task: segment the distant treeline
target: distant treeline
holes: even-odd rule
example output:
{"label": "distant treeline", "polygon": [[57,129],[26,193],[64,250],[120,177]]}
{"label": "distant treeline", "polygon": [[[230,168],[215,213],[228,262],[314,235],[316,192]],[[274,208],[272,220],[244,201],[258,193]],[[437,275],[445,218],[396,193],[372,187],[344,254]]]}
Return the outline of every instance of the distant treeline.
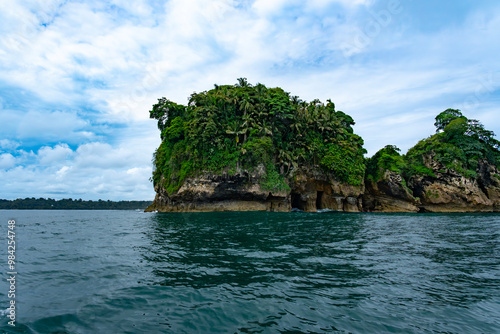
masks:
{"label": "distant treeline", "polygon": [[77,199],[78,200],[66,199],[57,200],[49,198],[48,199],[42,198],[26,198],[24,199],[8,200],[0,199],[0,209],[16,209],[53,210],[130,210],[139,209],[143,210],[153,203],[150,201],[111,201],[109,200],[105,201],[100,199],[97,201]]}

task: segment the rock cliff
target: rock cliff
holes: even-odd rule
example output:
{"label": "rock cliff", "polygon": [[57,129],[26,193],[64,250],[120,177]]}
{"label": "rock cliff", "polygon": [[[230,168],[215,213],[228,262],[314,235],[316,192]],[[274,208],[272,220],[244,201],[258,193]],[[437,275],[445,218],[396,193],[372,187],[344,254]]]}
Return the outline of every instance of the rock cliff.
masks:
{"label": "rock cliff", "polygon": [[420,201],[413,196],[410,189],[406,185],[402,176],[395,172],[387,170],[383,173],[382,178],[376,182],[369,180],[366,181],[366,189],[363,195],[363,203],[365,211],[374,212],[418,212],[419,210]]}
{"label": "rock cliff", "polygon": [[310,212],[326,209],[349,212],[500,212],[500,173],[496,167],[483,161],[479,163],[477,178],[467,178],[445,167],[431,157],[426,157],[426,165],[433,171],[434,176],[414,176],[408,180],[408,186],[400,174],[387,170],[383,174],[382,178],[376,182],[367,179],[366,185],[354,186],[340,182],[320,169],[308,168],[297,169],[287,181],[291,190],[283,191],[271,191],[263,189],[261,182],[265,167],[261,166],[254,171],[240,171],[233,175],[218,175],[207,173],[194,178],[187,178],[178,191],[169,195],[165,189],[157,185],[155,189],[157,193],[154,202],[146,211],[174,212],[243,211],[275,211],[288,212],[294,209]]}
{"label": "rock cliff", "polygon": [[291,189],[291,207],[295,208],[308,212],[313,212],[326,209],[338,211],[353,212],[359,212],[363,210],[362,197],[364,190],[364,185],[355,186],[340,182],[331,175],[317,168],[301,168],[295,172],[290,183]]}
{"label": "rock cliff", "polygon": [[448,109],[435,116],[436,133],[420,141],[403,156],[395,145],[388,145],[367,159],[363,139],[354,132],[354,119],[336,108],[331,99],[323,103],[318,99],[306,102],[278,87],[269,88],[260,83],[254,86],[247,82],[246,78],[239,78],[236,85],[216,85],[210,90],[192,94],[187,105],[178,104],[163,97],[150,109],[150,117],[156,120],[162,141],[153,156],[154,166],[152,178],[157,196],[147,211],[289,211],[296,209],[311,212],[326,209],[350,212],[482,212],[500,211],[500,175],[496,166],[500,166],[500,141],[477,120],[467,118],[458,109]]}
{"label": "rock cliff", "polygon": [[153,205],[147,210],[170,211],[262,210],[275,211],[289,211],[295,208],[307,211],[327,209],[357,212],[362,210],[363,182],[365,167],[363,140],[354,130],[354,118],[337,109],[331,99],[323,103],[318,99],[308,102],[290,94],[279,87],[269,88],[260,83],[253,85],[244,78],[239,78],[235,85],[214,85],[213,89],[191,94],[186,105],[181,105],[162,97],[151,107],[150,117],[156,120],[162,142],[153,155],[154,166],[152,179],[157,195]]}
{"label": "rock cliff", "polygon": [[154,188],[157,194],[153,203],[146,211],[172,212],[239,211],[277,211],[288,212],[295,209],[311,212],[327,209],[339,211],[354,212],[362,212],[362,202],[363,186],[353,186],[337,181],[330,175],[318,169],[312,168],[302,168],[294,173],[287,182],[291,190],[273,191],[263,189],[262,178],[265,173],[264,166],[260,165],[257,169],[251,172],[242,169],[233,175],[224,174],[218,175],[207,173],[197,177],[187,178],[179,190],[172,194],[168,194],[164,188],[158,185]]}
{"label": "rock cliff", "polygon": [[197,177],[187,178],[179,190],[172,194],[168,194],[164,188],[158,185],[154,186],[157,194],[153,203],[146,211],[173,212],[196,212],[219,211],[290,211],[290,194],[286,192],[272,192],[264,190],[260,184],[260,181],[263,174],[262,166],[253,172],[245,171],[240,171],[233,175],[224,174],[220,175],[208,173],[205,173]]}
{"label": "rock cliff", "polygon": [[435,176],[415,176],[409,180],[409,186],[413,191],[414,196],[419,197],[421,202],[419,209],[422,212],[500,212],[500,187],[499,172],[495,166],[482,161],[478,164],[477,174],[477,178],[467,178],[452,170],[446,168],[440,163],[429,156],[425,161],[426,165],[433,170]]}
{"label": "rock cliff", "polygon": [[451,169],[447,169],[444,165],[437,161],[433,155],[424,156],[424,164],[433,172],[434,176],[424,175],[417,175],[410,178],[406,187],[402,176],[396,172],[385,171],[383,177],[378,182],[366,181],[366,190],[363,196],[363,203],[365,211],[378,212],[500,212],[500,177],[499,172],[495,166],[482,161],[478,164],[477,178],[468,178]]}

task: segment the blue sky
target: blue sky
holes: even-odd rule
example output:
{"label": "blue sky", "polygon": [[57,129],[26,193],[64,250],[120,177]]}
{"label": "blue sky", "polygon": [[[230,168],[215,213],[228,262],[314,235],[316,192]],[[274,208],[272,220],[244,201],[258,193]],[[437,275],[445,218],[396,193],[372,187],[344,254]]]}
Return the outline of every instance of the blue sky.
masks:
{"label": "blue sky", "polygon": [[154,199],[154,190],[150,182],[152,154],[160,142],[155,120],[148,120],[148,111],[157,98],[164,96],[179,103],[185,103],[192,92],[211,89],[214,84],[232,84],[240,77],[247,77],[250,83],[260,82],[270,87],[279,86],[305,100],[332,98],[338,109],[350,114],[356,120],[355,131],[364,138],[370,156],[386,144],[398,145],[404,153],[419,140],[433,133],[434,116],[448,108],[459,108],[467,117],[478,119],[489,129],[500,134],[499,106],[500,96],[500,5],[497,1],[363,0],[212,0],[139,0],[83,1],[65,0],[3,0],[0,5],[0,198],[37,197],[99,199]]}

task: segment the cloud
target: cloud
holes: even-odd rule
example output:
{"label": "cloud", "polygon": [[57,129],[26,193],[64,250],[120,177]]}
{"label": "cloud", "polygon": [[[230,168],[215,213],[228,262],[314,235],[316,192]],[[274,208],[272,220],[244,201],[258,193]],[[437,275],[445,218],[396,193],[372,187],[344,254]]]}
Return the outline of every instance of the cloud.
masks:
{"label": "cloud", "polygon": [[89,117],[81,116],[76,112],[72,111],[45,111],[43,106],[40,110],[23,110],[9,109],[3,110],[0,114],[0,124],[5,124],[2,129],[2,133],[9,139],[3,139],[0,146],[11,149],[22,144],[31,146],[35,145],[61,142],[65,142],[73,144],[99,139],[99,136],[94,131],[103,131],[98,124],[91,124]]}
{"label": "cloud", "polygon": [[330,4],[334,4],[337,3],[341,4],[346,7],[354,6],[359,5],[368,5],[374,2],[370,0],[314,0],[310,2],[314,4],[314,6],[319,6],[324,7]]}
{"label": "cloud", "polygon": [[93,136],[93,134],[82,130],[88,126],[88,122],[79,117],[76,113],[57,111],[52,112],[30,111],[25,115],[24,115],[19,123],[17,134],[20,138],[27,139],[50,140],[48,141],[59,140],[70,140],[75,137],[80,140],[84,138],[88,138]]}
{"label": "cloud", "polygon": [[[88,199],[132,199],[145,200],[154,198],[153,186],[149,181],[152,171],[151,158],[154,146],[149,147],[141,154],[134,154],[122,146],[115,147],[102,143],[83,144],[74,151],[70,149],[68,145],[62,144],[51,147],[43,147],[36,153],[34,158],[35,162],[23,165],[19,164],[24,158],[16,159],[13,155],[8,153],[0,155],[0,181],[3,185],[2,190],[2,196],[6,198],[29,197],[50,197],[54,198],[71,197],[80,197]],[[26,151],[17,153],[21,155],[27,155]]]}
{"label": "cloud", "polygon": [[111,0],[112,4],[120,8],[131,15],[140,17],[144,18],[151,17],[153,14],[154,9],[147,1],[143,0],[130,1],[126,0]]}
{"label": "cloud", "polygon": [[82,143],[76,146],[63,143],[42,146],[36,151],[27,151],[21,146],[12,145],[13,150],[9,153],[0,154],[0,184],[2,184],[2,197],[12,199],[20,197],[82,198],[87,199],[114,199],[145,200],[154,198],[154,192],[152,184],[149,180],[152,173],[152,155],[159,142],[159,138],[154,120],[137,123],[126,128],[115,129],[117,138],[109,142],[94,142]]}
{"label": "cloud", "polygon": [[68,159],[73,155],[73,151],[69,147],[67,144],[60,144],[53,147],[43,147],[39,149],[38,153],[38,157],[41,165],[46,166],[52,166],[59,163],[64,162]]}
{"label": "cloud", "polygon": [[249,82],[281,87],[306,100],[331,98],[339,109],[353,116],[356,122],[355,131],[363,137],[370,156],[386,144],[397,144],[404,151],[422,138],[433,133],[434,116],[448,107],[461,108],[467,116],[481,120],[487,128],[500,134],[500,124],[496,116],[500,93],[500,44],[496,42],[500,26],[500,7],[493,0],[451,5],[447,2],[420,1],[416,2],[363,0],[262,1],[202,0],[139,1],[112,0],[107,3],[99,1],[28,0],[24,1],[5,0],[0,7],[0,166],[0,180],[11,197],[35,191],[41,195],[73,195],[110,198],[152,197],[152,186],[149,181],[152,154],[159,142],[155,121],[148,120],[148,111],[157,98],[164,96],[179,103],[186,103],[190,93],[211,89],[214,84],[232,84],[239,77],[247,77]]}
{"label": "cloud", "polygon": [[0,169],[9,169],[15,166],[16,162],[16,160],[13,155],[12,155],[9,153],[3,153],[5,154],[0,154]]}
{"label": "cloud", "polygon": [[81,145],[76,151],[75,163],[77,167],[84,168],[93,168],[114,169],[125,168],[130,165],[132,161],[136,160],[137,154],[134,152],[123,147],[113,148],[109,144],[105,143],[94,142],[92,143]]}
{"label": "cloud", "polygon": [[253,2],[252,8],[259,16],[278,15],[282,14],[284,10],[290,7],[301,7],[309,11],[315,11],[324,9],[332,5],[340,5],[346,8],[351,8],[360,5],[368,6],[374,1],[367,0],[313,0],[305,2],[296,0],[291,1],[289,0],[277,0],[271,1],[261,0],[257,0]]}
{"label": "cloud", "polygon": [[16,141],[7,139],[1,139],[0,142],[0,149],[3,150],[9,151],[14,150],[20,146],[20,143]]}

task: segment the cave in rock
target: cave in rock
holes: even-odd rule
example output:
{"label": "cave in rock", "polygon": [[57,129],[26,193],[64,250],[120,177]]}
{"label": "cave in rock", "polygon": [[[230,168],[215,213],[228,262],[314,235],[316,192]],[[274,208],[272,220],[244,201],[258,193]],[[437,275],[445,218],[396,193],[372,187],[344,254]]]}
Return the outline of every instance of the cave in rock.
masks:
{"label": "cave in rock", "polygon": [[306,209],[305,208],[305,204],[303,200],[302,202],[301,195],[297,193],[292,193],[291,196],[291,201],[292,209],[294,208],[302,210]]}
{"label": "cave in rock", "polygon": [[323,209],[322,204],[323,191],[317,191],[316,205],[316,209],[319,209],[317,210]]}

